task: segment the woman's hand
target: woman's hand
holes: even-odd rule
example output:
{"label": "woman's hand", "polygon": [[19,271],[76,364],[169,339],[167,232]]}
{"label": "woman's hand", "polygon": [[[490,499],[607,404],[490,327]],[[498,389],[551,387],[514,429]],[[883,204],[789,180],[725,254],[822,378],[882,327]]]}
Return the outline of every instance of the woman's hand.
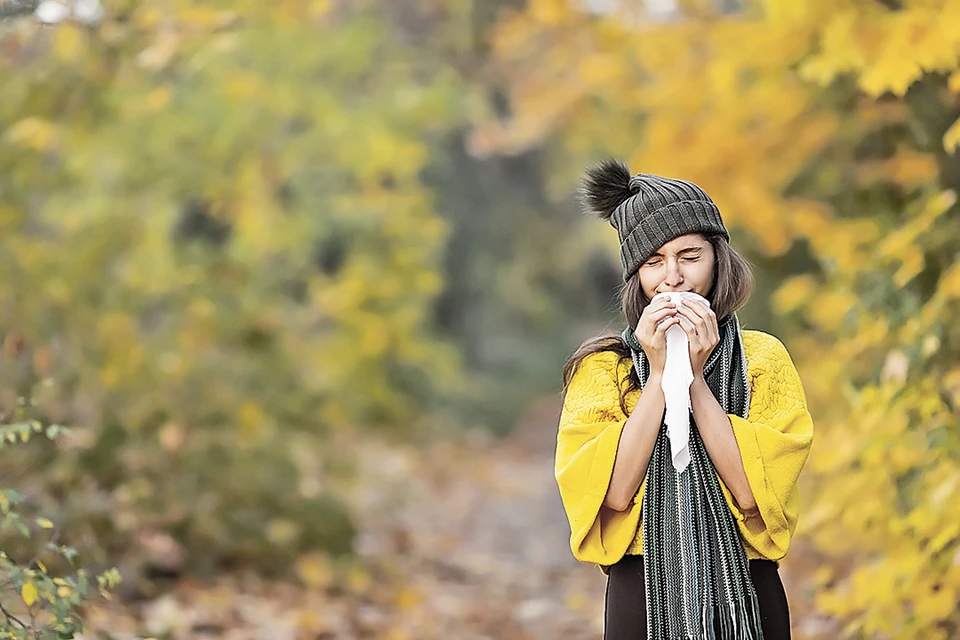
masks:
{"label": "woman's hand", "polygon": [[688,339],[691,364],[695,379],[703,377],[703,370],[705,363],[719,341],[719,331],[715,313],[706,305],[696,300],[682,300],[678,310],[681,328],[686,332]]}
{"label": "woman's hand", "polygon": [[651,375],[662,375],[666,360],[666,341],[665,334],[668,329],[679,322],[677,314],[677,305],[665,297],[657,301],[647,305],[642,313],[635,331],[635,336],[642,346],[651,367]]}

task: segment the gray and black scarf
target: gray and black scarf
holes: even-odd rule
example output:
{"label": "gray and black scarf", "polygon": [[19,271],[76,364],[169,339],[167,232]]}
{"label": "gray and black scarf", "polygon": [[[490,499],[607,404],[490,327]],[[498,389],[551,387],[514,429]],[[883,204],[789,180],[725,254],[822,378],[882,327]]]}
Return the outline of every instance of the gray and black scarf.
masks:
{"label": "gray and black scarf", "polygon": [[[722,493],[714,465],[708,456],[691,412],[690,446],[691,462],[679,475],[670,461],[670,445],[665,424],[661,425],[646,475],[646,486],[642,504],[642,529],[648,640],[762,640],[759,607],[744,548],[733,516]],[[704,365],[704,378],[726,413],[747,417],[750,401],[750,389],[740,328],[736,314],[731,314],[718,323],[720,341]],[[621,337],[631,349],[634,364],[642,389],[650,375],[649,362],[631,328],[627,327]]]}

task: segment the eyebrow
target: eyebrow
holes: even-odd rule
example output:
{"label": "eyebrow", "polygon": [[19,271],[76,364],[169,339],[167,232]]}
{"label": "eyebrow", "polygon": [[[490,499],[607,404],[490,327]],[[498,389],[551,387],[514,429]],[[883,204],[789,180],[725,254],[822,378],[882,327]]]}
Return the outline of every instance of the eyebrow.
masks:
{"label": "eyebrow", "polygon": [[[676,252],[678,255],[692,252],[701,252],[704,248],[701,246],[690,246],[679,250]],[[664,254],[658,251],[651,255],[650,257],[663,257]]]}

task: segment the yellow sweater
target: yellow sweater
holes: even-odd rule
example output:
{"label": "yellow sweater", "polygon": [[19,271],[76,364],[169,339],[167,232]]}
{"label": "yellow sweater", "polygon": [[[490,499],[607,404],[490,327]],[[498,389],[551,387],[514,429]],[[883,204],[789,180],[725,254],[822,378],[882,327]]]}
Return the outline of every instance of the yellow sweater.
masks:
{"label": "yellow sweater", "polygon": [[[637,389],[626,397],[627,415],[620,409],[618,380],[624,382],[633,363],[610,352],[593,353],[582,361],[569,386],[560,418],[555,461],[555,475],[571,529],[571,549],[577,560],[598,564],[603,571],[626,554],[642,554],[641,502],[645,486],[645,479],[628,509],[621,512],[601,507],[611,478],[621,432],[641,393]],[[720,486],[738,525],[748,558],[782,559],[786,554],[797,523],[798,499],[796,484],[813,439],[813,425],[799,376],[785,347],[776,337],[759,331],[742,330],[752,400],[747,419],[729,414],[747,477],[762,517],[745,519],[721,479]]]}

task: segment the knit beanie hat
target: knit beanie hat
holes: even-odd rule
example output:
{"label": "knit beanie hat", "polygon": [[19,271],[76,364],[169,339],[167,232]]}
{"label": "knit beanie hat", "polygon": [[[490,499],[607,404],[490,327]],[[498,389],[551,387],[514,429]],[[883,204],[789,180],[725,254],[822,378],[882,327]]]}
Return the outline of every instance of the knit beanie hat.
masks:
{"label": "knit beanie hat", "polygon": [[729,235],[724,225],[718,208],[704,190],[691,182],[642,173],[631,176],[625,164],[611,158],[588,170],[581,189],[582,202],[585,208],[605,219],[618,231],[623,277],[625,283],[649,257],[666,243],[677,237],[691,233],[719,233],[729,242]]}

